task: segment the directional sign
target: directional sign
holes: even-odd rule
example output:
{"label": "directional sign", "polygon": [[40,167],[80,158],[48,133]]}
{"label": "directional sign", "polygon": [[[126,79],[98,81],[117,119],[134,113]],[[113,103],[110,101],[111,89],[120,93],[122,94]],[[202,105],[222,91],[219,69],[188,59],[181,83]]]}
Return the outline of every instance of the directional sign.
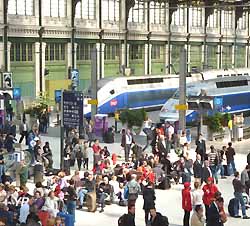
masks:
{"label": "directional sign", "polygon": [[98,100],[96,99],[90,99],[89,101],[88,99],[88,104],[94,105],[98,105]]}
{"label": "directional sign", "polygon": [[79,84],[79,70],[77,69],[72,69],[71,74],[71,79],[73,87],[77,87]]}
{"label": "directional sign", "polygon": [[12,73],[8,72],[4,73],[3,74],[2,80],[3,78],[3,84],[2,88],[4,88],[8,89],[13,87],[12,80]]}
{"label": "directional sign", "polygon": [[222,111],[223,107],[223,98],[221,97],[214,97],[214,109],[220,112]]}
{"label": "directional sign", "polygon": [[179,105],[175,105],[175,110],[180,110],[178,111],[182,110],[185,111],[183,110],[188,110],[188,106],[184,104],[180,105],[179,103]]}
{"label": "directional sign", "polygon": [[83,94],[82,92],[70,91],[64,91],[62,95],[62,113],[63,121],[62,119],[63,126],[71,127],[75,128],[80,126],[83,125]]}
{"label": "directional sign", "polygon": [[13,99],[16,100],[21,100],[21,89],[19,88],[14,88],[13,91]]}
{"label": "directional sign", "polygon": [[61,103],[62,90],[55,90],[55,102],[57,103]]}

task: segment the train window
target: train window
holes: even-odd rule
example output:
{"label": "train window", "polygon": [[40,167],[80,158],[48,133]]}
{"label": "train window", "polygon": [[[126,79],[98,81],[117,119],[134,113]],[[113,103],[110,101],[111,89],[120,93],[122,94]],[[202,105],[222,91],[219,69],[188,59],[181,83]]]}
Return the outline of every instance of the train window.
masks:
{"label": "train window", "polygon": [[222,77],[222,75],[217,75],[218,78]]}
{"label": "train window", "polygon": [[249,74],[248,73],[244,73],[244,76],[249,76]]}
{"label": "train window", "polygon": [[236,76],[236,74],[231,74],[231,76]]}
{"label": "train window", "polygon": [[132,85],[143,84],[158,83],[163,83],[163,78],[146,78],[144,79],[133,79],[127,80],[128,85]]}
{"label": "train window", "polygon": [[112,96],[115,92],[113,88],[110,92],[110,93]]}
{"label": "train window", "polygon": [[242,76],[242,74],[238,74],[238,76]]}
{"label": "train window", "polygon": [[224,75],[224,77],[229,77],[229,74],[225,74],[227,75]]}
{"label": "train window", "polygon": [[217,89],[218,88],[222,88],[233,87],[242,86],[246,86],[248,85],[248,81],[246,80],[240,80],[236,81],[228,81],[216,82]]}

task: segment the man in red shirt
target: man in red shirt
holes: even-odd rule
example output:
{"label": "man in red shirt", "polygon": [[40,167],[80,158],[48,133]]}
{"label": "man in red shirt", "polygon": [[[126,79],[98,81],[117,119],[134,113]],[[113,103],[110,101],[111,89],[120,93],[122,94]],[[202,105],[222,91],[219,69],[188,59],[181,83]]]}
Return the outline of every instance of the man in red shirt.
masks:
{"label": "man in red shirt", "polygon": [[184,211],[183,226],[189,226],[190,213],[192,210],[191,196],[191,192],[189,191],[191,191],[190,182],[185,182],[184,185],[184,187],[182,191],[182,207]]}
{"label": "man in red shirt", "polygon": [[212,177],[208,177],[207,182],[203,187],[202,189],[204,193],[203,198],[203,202],[205,206],[206,216],[207,219],[207,212],[209,208],[209,207],[211,204],[215,199],[215,194],[218,190],[217,186],[214,183],[214,181]]}

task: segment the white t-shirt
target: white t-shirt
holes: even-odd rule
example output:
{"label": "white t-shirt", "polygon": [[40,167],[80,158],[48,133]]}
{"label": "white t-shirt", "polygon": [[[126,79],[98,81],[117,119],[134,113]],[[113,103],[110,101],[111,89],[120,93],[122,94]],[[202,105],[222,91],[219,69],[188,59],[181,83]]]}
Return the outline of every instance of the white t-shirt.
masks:
{"label": "white t-shirt", "polygon": [[194,191],[193,189],[192,196],[192,205],[194,206],[198,205],[202,205],[203,203],[202,196],[203,198],[203,193],[202,189],[195,189]]}

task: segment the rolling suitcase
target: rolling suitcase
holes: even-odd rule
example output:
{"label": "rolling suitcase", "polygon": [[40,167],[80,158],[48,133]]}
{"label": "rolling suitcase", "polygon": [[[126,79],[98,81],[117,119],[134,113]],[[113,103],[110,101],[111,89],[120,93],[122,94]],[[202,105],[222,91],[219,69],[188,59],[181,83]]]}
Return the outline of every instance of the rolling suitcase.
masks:
{"label": "rolling suitcase", "polygon": [[65,226],[74,226],[74,222],[73,215],[64,213],[65,212],[60,212],[56,215],[60,217],[64,220],[65,224]]}
{"label": "rolling suitcase", "polygon": [[96,192],[89,192],[88,194],[87,192],[86,199],[86,205],[89,212],[95,212],[97,208],[96,203]]}
{"label": "rolling suitcase", "polygon": [[229,215],[232,217],[236,216],[238,213],[235,213],[234,208],[235,202],[237,202],[237,205],[236,203],[238,211],[239,209],[239,202],[234,198],[229,201],[228,210]]}

